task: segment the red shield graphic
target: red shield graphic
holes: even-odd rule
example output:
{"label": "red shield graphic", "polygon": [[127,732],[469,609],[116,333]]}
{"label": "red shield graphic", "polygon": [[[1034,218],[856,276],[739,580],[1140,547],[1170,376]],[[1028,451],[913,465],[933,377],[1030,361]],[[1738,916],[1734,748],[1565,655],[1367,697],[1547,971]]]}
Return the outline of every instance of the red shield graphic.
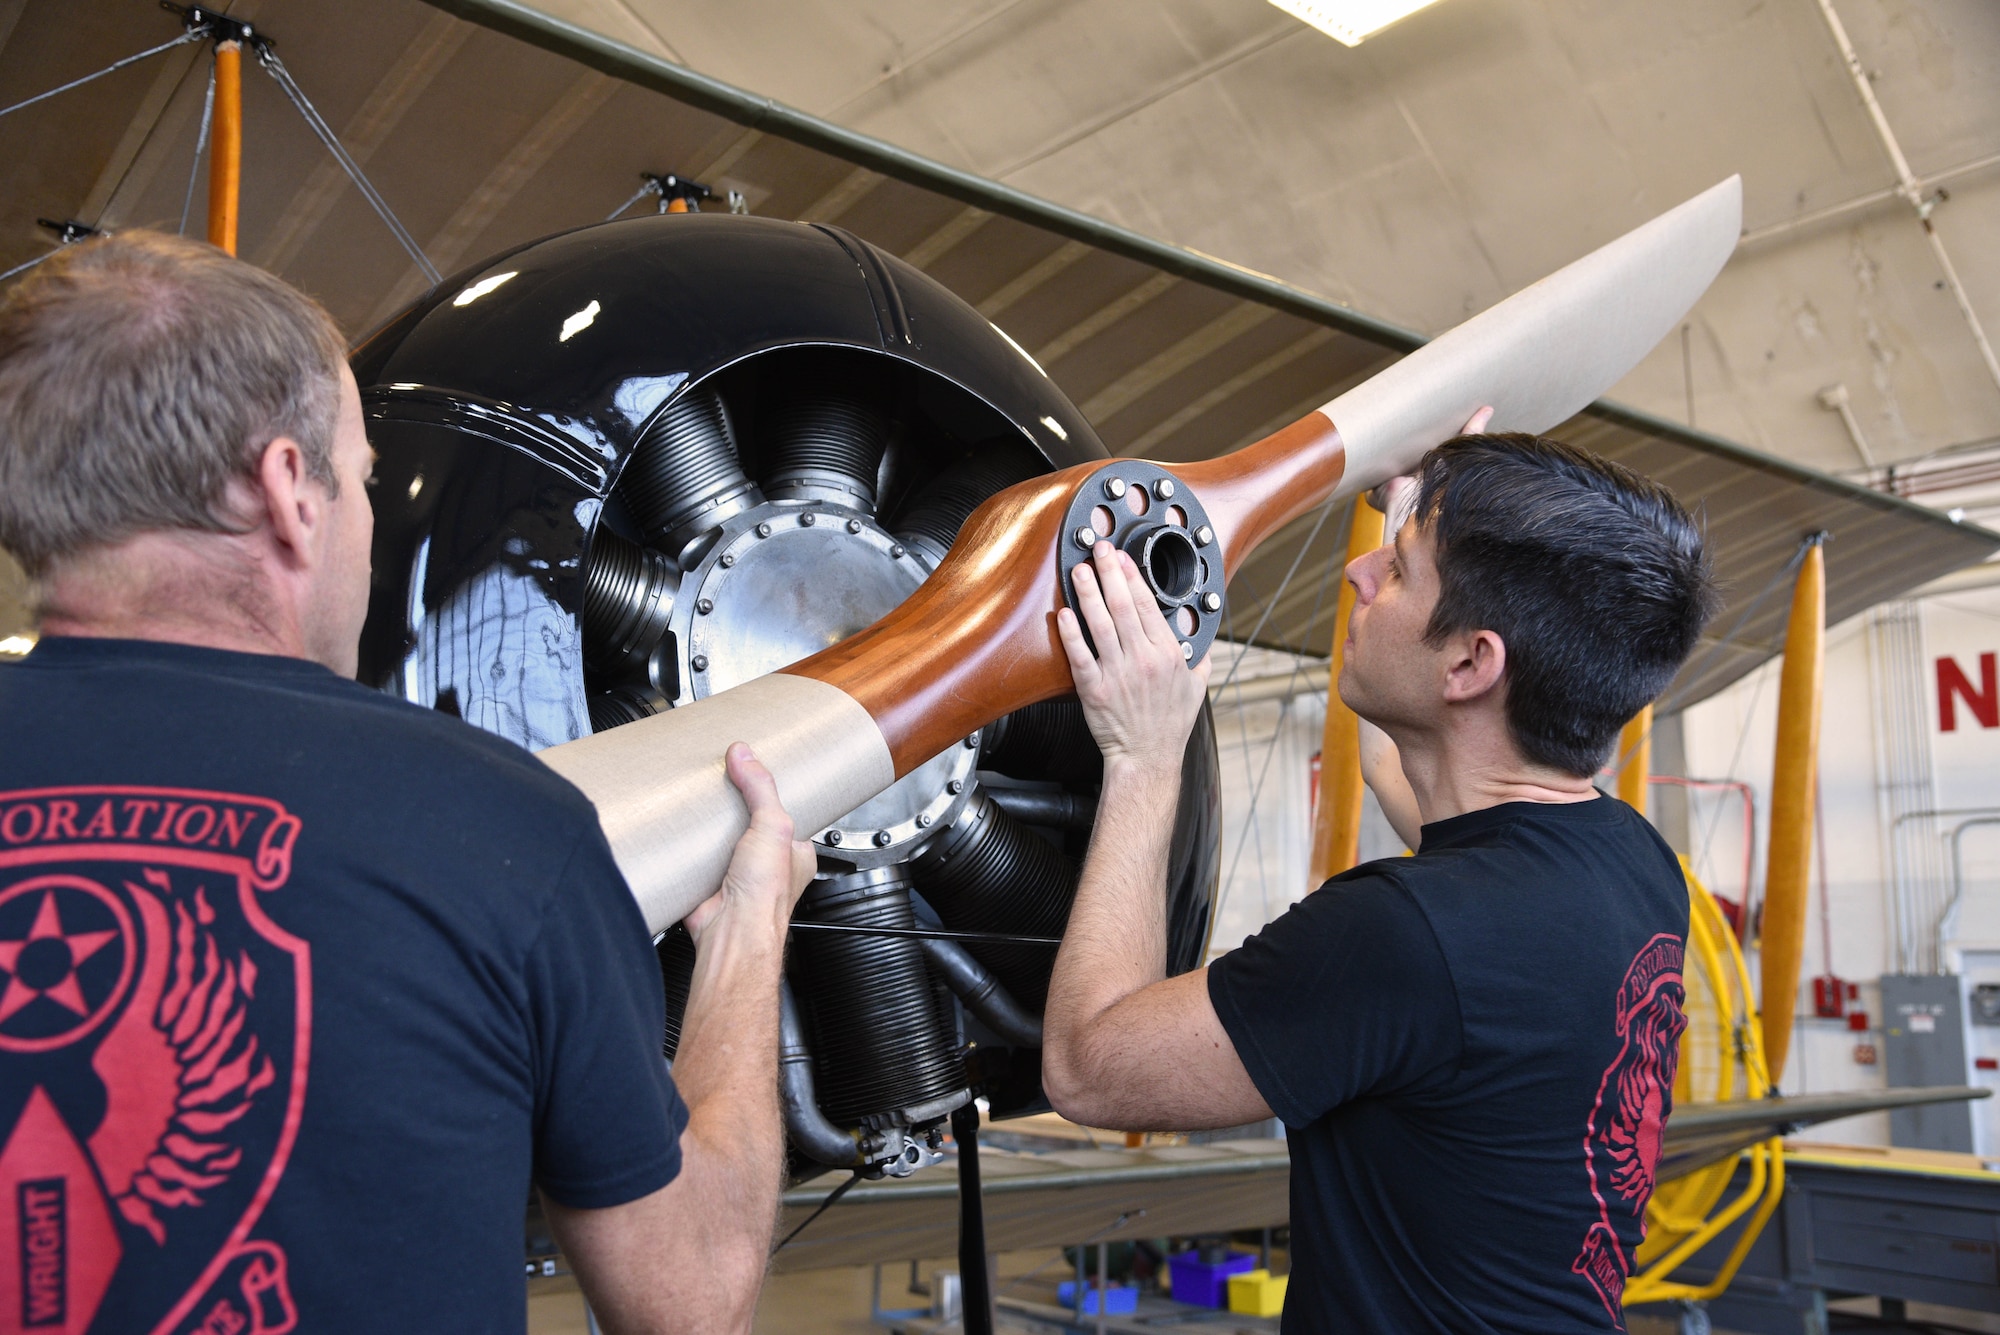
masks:
{"label": "red shield graphic", "polygon": [[308,945],[273,924],[259,902],[286,882],[300,822],[275,801],[240,795],[156,788],[82,787],[0,793],[0,1335],[79,1335],[87,1330],[197,1335],[277,1335],[296,1326],[283,1249],[252,1234],[282,1176],[303,1110],[310,1034],[310,973]]}

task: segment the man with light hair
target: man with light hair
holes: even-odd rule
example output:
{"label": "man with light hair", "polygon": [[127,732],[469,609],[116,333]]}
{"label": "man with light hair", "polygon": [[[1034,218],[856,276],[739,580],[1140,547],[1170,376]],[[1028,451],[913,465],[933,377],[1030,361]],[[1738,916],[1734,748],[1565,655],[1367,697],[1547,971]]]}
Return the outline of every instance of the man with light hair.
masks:
{"label": "man with light hair", "polygon": [[790,908],[813,868],[764,768],[740,745],[728,768],[752,815],[721,892],[688,919],[698,954],[676,1066],[662,1061],[662,984],[641,918],[586,799],[516,746],[352,682],[369,584],[371,451],[341,336],[322,307],[268,275],[202,244],[129,231],[63,251],[0,301],[0,541],[33,579],[42,640],[23,663],[0,671],[0,1238],[10,1239],[0,1298],[30,1328],[385,1331],[522,1330],[522,1206],[536,1187],[599,1319],[610,1330],[747,1330],[767,1258],[784,1153],[775,1086],[779,975]]}

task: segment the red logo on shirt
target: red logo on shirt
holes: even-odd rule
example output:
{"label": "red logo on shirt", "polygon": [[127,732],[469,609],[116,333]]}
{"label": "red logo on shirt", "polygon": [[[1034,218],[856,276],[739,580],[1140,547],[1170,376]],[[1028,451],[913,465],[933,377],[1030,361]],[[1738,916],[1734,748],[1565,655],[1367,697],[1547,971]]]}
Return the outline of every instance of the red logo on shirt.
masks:
{"label": "red logo on shirt", "polygon": [[309,1039],[310,975],[308,946],[270,922],[258,900],[285,884],[300,823],[279,804],[258,798],[184,790],[94,787],[0,793],[0,1334],[74,1335],[102,1315],[107,1326],[162,1335],[280,1335],[297,1325],[282,1248],[249,1236],[284,1171],[303,1107]]}
{"label": "red logo on shirt", "polygon": [[1665,933],[1655,936],[1634,958],[1617,993],[1615,1029],[1622,1045],[1603,1075],[1584,1138],[1585,1163],[1600,1216],[1590,1227],[1572,1269],[1588,1279],[1616,1323],[1623,1328],[1620,1306],[1630,1261],[1612,1221],[1611,1196],[1628,1215],[1641,1219],[1653,1189],[1678,1056],[1678,1041],[1686,1025],[1682,972],[1685,946],[1681,937]]}

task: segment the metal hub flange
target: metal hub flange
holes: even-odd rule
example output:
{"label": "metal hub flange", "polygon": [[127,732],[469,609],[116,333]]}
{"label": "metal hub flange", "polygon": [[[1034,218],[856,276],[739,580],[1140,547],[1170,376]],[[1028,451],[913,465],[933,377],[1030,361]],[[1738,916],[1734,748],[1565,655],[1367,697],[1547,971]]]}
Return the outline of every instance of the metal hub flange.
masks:
{"label": "metal hub flange", "polygon": [[[869,516],[837,504],[819,501],[806,504],[769,502],[730,519],[699,563],[683,579],[673,612],[682,659],[683,702],[708,696],[797,662],[865,628],[898,606],[927,576],[927,568]],[[860,869],[904,861],[915,846],[951,823],[968,797],[979,752],[977,735],[942,752],[813,838],[822,857]]]}
{"label": "metal hub flange", "polygon": [[1197,496],[1169,471],[1148,461],[1119,459],[1105,465],[1084,481],[1066,511],[1059,562],[1065,605],[1077,608],[1072,570],[1089,560],[1096,541],[1108,541],[1132,557],[1181,643],[1184,659],[1194,663],[1207,653],[1221,625],[1225,583],[1222,554],[1209,519]]}

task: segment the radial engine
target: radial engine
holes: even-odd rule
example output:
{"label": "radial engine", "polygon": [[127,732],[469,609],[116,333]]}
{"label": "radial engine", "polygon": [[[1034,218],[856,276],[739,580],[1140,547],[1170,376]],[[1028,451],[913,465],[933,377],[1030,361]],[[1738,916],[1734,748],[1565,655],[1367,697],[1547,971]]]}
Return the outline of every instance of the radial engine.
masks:
{"label": "radial engine", "polygon": [[[362,648],[362,681],[539,750],[721,692],[839,642],[894,608],[938,566],[968,515],[989,496],[1026,477],[1108,456],[1093,430],[1038,366],[1001,331],[934,280],[837,227],[697,213],[632,219],[543,238],[452,277],[369,339],[352,358],[378,462],[373,595]],[[1055,949],[1039,939],[1062,934],[1101,782],[1098,752],[1072,696],[1000,716],[813,837],[820,870],[797,910],[783,1007],[782,1086],[795,1174],[837,1166],[899,1176],[934,1161],[947,1115],[977,1095],[996,1117],[1040,1111],[1039,1020]],[[1216,875],[1216,753],[1206,710],[1190,743],[1170,868],[1168,970],[1191,969],[1203,953]],[[664,1053],[674,1056],[693,963],[693,943],[678,925],[656,941],[667,1005]]]}

